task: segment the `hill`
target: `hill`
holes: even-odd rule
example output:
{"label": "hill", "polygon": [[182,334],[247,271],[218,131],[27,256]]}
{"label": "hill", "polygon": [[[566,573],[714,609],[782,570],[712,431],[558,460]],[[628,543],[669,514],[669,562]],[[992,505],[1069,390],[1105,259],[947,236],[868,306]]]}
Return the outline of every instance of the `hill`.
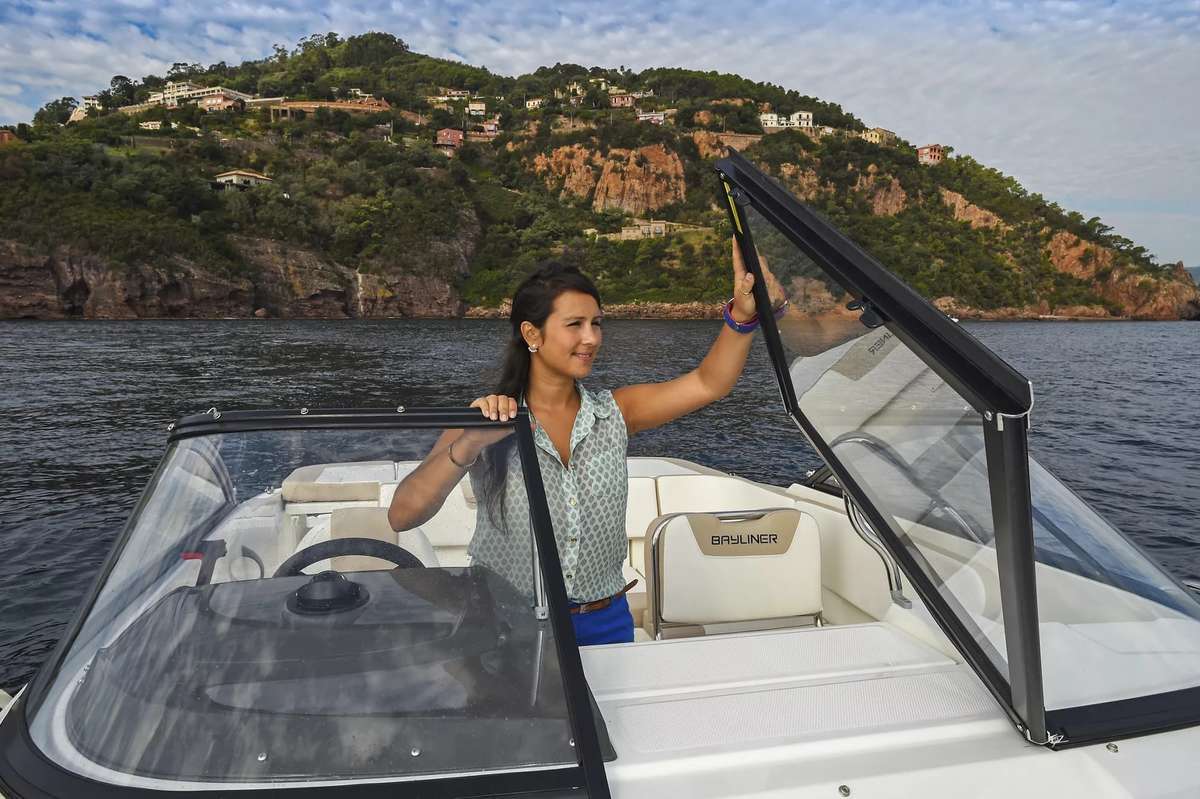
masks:
{"label": "hill", "polygon": [[[1085,315],[1178,318],[1200,315],[1200,293],[1179,265],[1159,265],[1147,251],[1102,224],[1026,191],[1016,181],[965,156],[922,165],[913,146],[861,121],[835,103],[735,75],[668,68],[634,71],[558,63],[515,78],[413,52],[391,33],[346,37],[323,33],[239,66],[176,64],[167,76],[115,77],[84,114],[69,97],[49,104],[0,151],[0,173],[9,189],[0,199],[0,317],[275,316],[447,316],[490,313],[539,259],[553,256],[579,264],[595,278],[608,304],[637,304],[629,312],[705,314],[728,293],[727,224],[714,199],[713,163],[728,144],[739,148],[930,299],[959,316]],[[254,186],[230,187],[216,177],[235,168],[262,174]],[[763,128],[766,112],[789,127]]]}

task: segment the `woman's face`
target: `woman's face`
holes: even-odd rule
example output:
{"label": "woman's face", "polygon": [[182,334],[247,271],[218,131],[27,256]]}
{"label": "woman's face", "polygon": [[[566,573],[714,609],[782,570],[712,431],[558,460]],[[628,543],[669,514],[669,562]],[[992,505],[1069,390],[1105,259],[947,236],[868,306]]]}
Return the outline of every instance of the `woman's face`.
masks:
{"label": "woman's face", "polygon": [[553,370],[576,379],[581,379],[589,375],[602,341],[602,317],[599,305],[591,295],[571,289],[559,295],[554,301],[551,312],[541,329],[533,328],[525,337],[540,348],[534,358]]}

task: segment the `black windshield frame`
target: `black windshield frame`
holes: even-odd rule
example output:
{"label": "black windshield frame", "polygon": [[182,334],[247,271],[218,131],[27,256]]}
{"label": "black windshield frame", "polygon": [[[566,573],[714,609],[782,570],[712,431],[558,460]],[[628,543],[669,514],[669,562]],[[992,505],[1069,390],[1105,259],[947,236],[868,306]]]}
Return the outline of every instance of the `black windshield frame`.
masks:
{"label": "black windshield frame", "polygon": [[[769,353],[787,411],[873,526],[921,596],[931,614],[1027,739],[1056,749],[1171,730],[1200,724],[1200,687],[1047,712],[1044,699],[1035,572],[1034,531],[1027,432],[1033,397],[1028,380],[831,225],[731,148],[728,156],[715,165],[721,184],[720,202],[726,206],[736,241],[747,267],[755,276],[754,294]],[[985,420],[984,433],[1007,650],[1008,679],[993,665],[965,625],[863,490],[801,410],[789,374],[783,342],[770,305],[767,287],[744,209],[749,206],[876,316],[918,357],[973,406]]]}
{"label": "black windshield frame", "polygon": [[[603,721],[591,699],[571,621],[565,585],[532,434],[531,417],[523,405],[508,422],[487,421],[475,409],[403,408],[391,409],[307,409],[211,412],[184,417],[168,427],[168,448],[183,439],[224,433],[290,430],[320,430],[512,428],[522,463],[534,538],[541,568],[578,765],[480,775],[419,778],[332,786],[273,786],[270,790],[283,796],[397,796],[464,797],[544,795],[551,796],[609,797],[601,743]],[[61,768],[44,757],[29,735],[28,721],[43,699],[130,537],[134,525],[126,523],[65,634],[27,689],[13,703],[14,722],[0,727],[0,786],[19,796],[49,796],[146,797],[168,794],[164,791],[99,783]],[[129,518],[132,523],[149,498],[149,490],[168,459],[164,456]],[[229,795],[229,788],[193,792],[197,797]]]}
{"label": "black windshield frame", "polygon": [[[788,412],[870,522],[923,599],[934,619],[970,664],[1024,736],[1038,743],[1047,743],[1034,574],[1032,510],[1029,491],[1026,425],[1033,398],[1029,381],[919,295],[820,216],[811,211],[731,148],[729,156],[716,164],[736,241],[748,269],[755,275],[755,296],[767,346]],[[748,222],[743,223],[746,204],[824,270],[987,419],[985,441],[991,488],[1007,648],[1008,677],[999,671],[963,619],[939,591],[918,553],[903,544],[884,515],[802,411],[790,378],[781,336],[773,314],[761,312],[771,304]]]}

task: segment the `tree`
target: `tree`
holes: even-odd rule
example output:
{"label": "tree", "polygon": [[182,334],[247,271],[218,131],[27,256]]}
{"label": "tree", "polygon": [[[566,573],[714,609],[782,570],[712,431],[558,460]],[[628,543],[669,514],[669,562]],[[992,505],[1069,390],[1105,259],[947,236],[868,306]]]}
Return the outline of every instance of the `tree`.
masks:
{"label": "tree", "polygon": [[54,125],[65,124],[78,104],[74,97],[63,97],[59,99],[47,102],[34,116],[34,123],[38,125]]}
{"label": "tree", "polygon": [[[114,75],[111,80],[108,92],[112,107],[117,107],[133,103],[136,89],[136,84],[129,78],[123,75]],[[111,106],[105,105],[106,108]]]}
{"label": "tree", "polygon": [[197,63],[174,62],[167,73],[167,79],[173,81],[180,81],[203,71],[203,67]]}

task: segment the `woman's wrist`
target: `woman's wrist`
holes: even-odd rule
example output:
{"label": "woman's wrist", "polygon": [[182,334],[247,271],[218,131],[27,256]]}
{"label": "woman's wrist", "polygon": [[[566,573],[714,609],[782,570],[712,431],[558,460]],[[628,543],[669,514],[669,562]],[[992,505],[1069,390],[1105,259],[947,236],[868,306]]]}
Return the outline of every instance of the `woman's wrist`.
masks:
{"label": "woman's wrist", "polygon": [[460,469],[469,470],[477,463],[481,448],[473,446],[469,434],[464,433],[449,444],[446,451],[449,459],[453,465]]}

